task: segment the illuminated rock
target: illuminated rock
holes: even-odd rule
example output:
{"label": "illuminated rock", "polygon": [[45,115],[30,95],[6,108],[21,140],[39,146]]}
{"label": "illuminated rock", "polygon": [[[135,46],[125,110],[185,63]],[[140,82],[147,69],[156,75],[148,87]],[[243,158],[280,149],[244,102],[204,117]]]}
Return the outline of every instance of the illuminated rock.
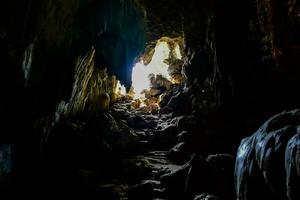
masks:
{"label": "illuminated rock", "polygon": [[299,132],[292,138],[291,138],[287,146],[285,154],[285,159],[286,177],[287,195],[289,199],[290,200],[295,200],[299,199],[300,195],[300,190],[299,192],[300,184],[300,136]]}
{"label": "illuminated rock", "polygon": [[300,109],[287,112],[283,112],[272,117],[263,124],[253,135],[242,140],[237,153],[235,171],[235,186],[238,200],[270,199],[284,199],[288,197],[291,199],[299,199],[298,187],[294,187],[295,185],[299,185],[299,173],[297,176],[297,163],[299,160],[299,154],[295,153],[297,142],[297,135],[300,133],[298,128],[300,121]]}
{"label": "illuminated rock", "polygon": [[100,97],[99,102],[99,106],[101,110],[105,111],[109,109],[110,101],[110,95],[109,97],[108,93],[104,93],[99,96]]}

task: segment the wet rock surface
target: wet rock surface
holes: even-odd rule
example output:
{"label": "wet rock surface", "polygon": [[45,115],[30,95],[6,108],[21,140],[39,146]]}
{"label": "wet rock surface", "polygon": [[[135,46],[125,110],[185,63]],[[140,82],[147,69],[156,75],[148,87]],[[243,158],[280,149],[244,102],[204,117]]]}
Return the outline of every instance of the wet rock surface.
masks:
{"label": "wet rock surface", "polygon": [[300,197],[300,193],[298,189],[296,189],[300,187],[300,155],[299,157],[300,151],[300,137],[299,130],[298,132],[294,137],[290,139],[287,145],[285,155],[285,160],[286,178],[287,184],[286,182],[287,191],[287,195],[290,200],[292,200],[296,199]]}
{"label": "wet rock surface", "polygon": [[200,194],[202,195],[198,195],[193,199],[196,200],[219,200],[219,198],[215,196],[207,194]]}
{"label": "wet rock surface", "polygon": [[297,170],[299,171],[299,167],[297,163],[299,162],[299,154],[297,154],[299,145],[299,134],[300,112],[299,109],[287,112],[283,112],[272,117],[266,122],[251,136],[242,140],[241,144],[238,150],[235,168],[235,184],[237,195],[239,199],[254,199],[261,198],[286,199],[287,197],[290,199],[299,199],[299,193],[295,186],[299,186],[299,176]]}

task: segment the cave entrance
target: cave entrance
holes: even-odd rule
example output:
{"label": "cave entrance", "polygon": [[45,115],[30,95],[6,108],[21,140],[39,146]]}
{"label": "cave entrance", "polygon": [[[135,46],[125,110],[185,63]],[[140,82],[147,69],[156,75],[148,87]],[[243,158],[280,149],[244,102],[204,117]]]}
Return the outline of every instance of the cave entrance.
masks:
{"label": "cave entrance", "polygon": [[183,60],[182,62],[183,54],[183,40],[181,37],[177,38],[162,37],[153,44],[149,45],[146,49],[145,53],[141,56],[138,62],[133,66],[132,75],[132,86],[130,92],[129,92],[133,99],[132,105],[136,108],[141,107],[149,107],[152,109],[159,109],[159,105],[162,95],[167,91],[171,89],[172,85],[177,84],[181,84],[184,80],[184,76],[182,72]]}

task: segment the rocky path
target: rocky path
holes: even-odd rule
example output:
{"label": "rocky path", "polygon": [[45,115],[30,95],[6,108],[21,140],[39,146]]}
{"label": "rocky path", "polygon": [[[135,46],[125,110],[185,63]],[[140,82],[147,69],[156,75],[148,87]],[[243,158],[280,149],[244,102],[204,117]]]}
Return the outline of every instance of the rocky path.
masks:
{"label": "rocky path", "polygon": [[[148,149],[139,155],[135,156],[137,158],[145,161],[150,169],[150,173],[143,177],[135,184],[128,189],[127,198],[130,199],[157,199],[155,200],[163,199],[167,199],[167,195],[166,190],[163,186],[160,181],[160,177],[165,174],[174,172],[180,168],[180,165],[172,164],[168,157],[168,152],[163,143],[161,146],[157,140],[157,132],[167,126],[169,121],[171,120],[169,116],[160,116],[157,114],[150,114],[142,109],[138,109],[134,110],[126,109],[128,119],[125,119],[131,128],[136,132],[140,133],[144,133],[145,138],[144,142],[149,144]],[[122,104],[117,104],[115,108],[123,108],[129,106],[121,103]],[[136,119],[135,124],[132,120]]]}
{"label": "rocky path", "polygon": [[[169,114],[150,113],[143,108],[132,109],[130,103],[124,100],[116,103],[109,111],[89,118],[88,117],[60,120],[51,130],[46,149],[47,161],[44,165],[46,178],[40,178],[50,187],[69,194],[78,193],[83,195],[85,199],[124,200],[193,200],[200,195],[211,194],[228,199],[232,199],[233,182],[232,177],[234,165],[234,160],[232,156],[220,154],[216,155],[207,155],[200,150],[196,155],[191,147],[204,145],[208,142],[203,139],[199,125],[191,115],[179,115],[175,113]],[[63,179],[59,185],[57,180]]]}
{"label": "rocky path", "polygon": [[110,199],[144,199],[159,200],[168,199],[167,193],[160,180],[161,176],[171,173],[179,169],[181,165],[172,164],[168,157],[168,147],[163,145],[168,141],[163,141],[162,138],[156,136],[164,129],[170,125],[171,118],[167,115],[161,116],[157,114],[151,114],[141,109],[127,109],[131,104],[123,102],[115,104],[110,113],[113,116],[117,123],[121,120],[124,126],[128,128],[130,133],[137,136],[137,141],[134,142],[136,147],[128,156],[124,156],[121,160],[119,165],[115,170],[114,175],[111,179],[97,185],[99,192],[105,195]]}

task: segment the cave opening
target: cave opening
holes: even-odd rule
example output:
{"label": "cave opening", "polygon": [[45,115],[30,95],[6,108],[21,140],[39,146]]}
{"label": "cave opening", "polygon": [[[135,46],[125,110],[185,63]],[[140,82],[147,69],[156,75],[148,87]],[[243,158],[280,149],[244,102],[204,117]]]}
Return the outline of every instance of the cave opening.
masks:
{"label": "cave opening", "polygon": [[72,198],[115,200],[197,200],[212,199],[231,200],[282,199],[299,200],[300,172],[299,156],[300,142],[300,97],[299,93],[300,77],[299,19],[300,7],[296,0],[281,1],[277,0],[212,1],[208,0],[67,0],[61,1],[45,0],[9,0],[0,5],[0,59],[1,67],[0,128],[0,196],[19,194],[42,197],[39,193],[53,195],[55,200],[60,195]]}
{"label": "cave opening", "polygon": [[182,43],[183,43],[181,38],[175,38],[163,37],[155,42],[154,47],[150,47],[154,45],[149,45],[146,52],[140,57],[138,62],[134,64],[132,71],[132,79],[131,94],[134,102],[133,106],[136,107],[148,106],[154,109],[159,108],[159,104],[161,97],[165,92],[166,90],[170,90],[172,85],[176,84],[177,85],[183,84],[184,78],[182,70],[183,65],[182,58]]}

